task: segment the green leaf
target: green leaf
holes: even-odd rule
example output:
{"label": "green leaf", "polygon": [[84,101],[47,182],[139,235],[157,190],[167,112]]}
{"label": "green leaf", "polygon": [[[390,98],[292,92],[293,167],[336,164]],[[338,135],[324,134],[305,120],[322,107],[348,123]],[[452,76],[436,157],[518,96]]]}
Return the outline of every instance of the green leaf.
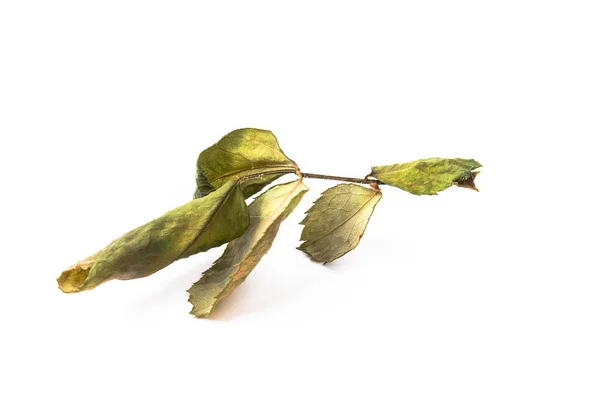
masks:
{"label": "green leaf", "polygon": [[308,254],[313,261],[327,263],[339,258],[356,247],[363,235],[369,220],[376,205],[383,196],[380,191],[353,184],[340,184],[324,191],[321,196],[307,212],[305,219],[301,222],[304,226],[300,239],[305,241],[297,248]]}
{"label": "green leaf", "polygon": [[[231,180],[236,180],[247,175],[266,174],[262,176],[246,180],[241,183],[243,192],[246,198],[258,192],[267,185],[285,173],[291,173],[296,172],[298,168],[295,162],[288,158],[281,149],[275,136],[270,131],[251,128],[246,128],[233,131],[226,135],[214,145],[201,152],[197,161],[197,171],[196,176],[197,188],[193,198],[202,197]],[[274,171],[287,171],[280,174],[273,174]]]}
{"label": "green leaf", "polygon": [[125,234],[94,255],[72,266],[61,274],[57,280],[60,289],[67,293],[92,289],[104,282],[114,279],[126,280],[145,277],[156,272],[177,260],[221,245],[242,235],[249,225],[249,213],[240,187],[234,181],[230,181],[211,194],[203,198],[191,201],[166,213],[160,217]]}
{"label": "green leaf", "polygon": [[482,166],[480,163],[472,159],[464,159],[456,158],[452,159],[440,158],[430,158],[399,164],[373,167],[370,176],[371,176],[386,184],[398,187],[410,193],[418,195],[433,195],[448,188],[454,184],[460,187],[466,187],[477,191],[474,180],[479,171],[472,171]]}
{"label": "green leaf", "polygon": [[203,275],[201,279],[188,290],[190,294],[189,301],[193,306],[191,313],[197,317],[208,317],[218,301],[229,295],[236,287],[242,283],[270,248],[277,233],[281,223],[294,209],[308,189],[299,179],[290,183],[274,186],[255,199],[249,208],[251,221],[249,227],[243,235],[228,244],[224,253]]}

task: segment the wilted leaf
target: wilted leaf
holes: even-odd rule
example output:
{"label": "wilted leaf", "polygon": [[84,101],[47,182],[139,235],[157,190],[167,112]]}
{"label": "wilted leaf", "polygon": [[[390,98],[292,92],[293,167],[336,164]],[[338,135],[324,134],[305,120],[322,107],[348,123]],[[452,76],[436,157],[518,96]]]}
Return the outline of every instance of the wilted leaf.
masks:
{"label": "wilted leaf", "polygon": [[363,235],[371,215],[376,205],[383,196],[380,191],[353,184],[340,184],[324,191],[322,195],[307,212],[306,218],[300,223],[305,225],[300,238],[304,241],[298,248],[308,254],[313,261],[328,263],[342,256],[356,247]]}
{"label": "wilted leaf", "polygon": [[249,226],[249,212],[239,186],[234,181],[229,181],[211,194],[203,198],[191,201],[166,213],[160,217],[125,234],[94,255],[77,263],[62,273],[57,279],[60,289],[68,293],[92,289],[104,282],[114,279],[126,280],[144,277],[154,273],[179,259],[219,246],[240,236]]}
{"label": "wilted leaf", "polygon": [[253,201],[249,208],[251,222],[249,227],[243,235],[228,244],[224,253],[203,275],[201,279],[188,290],[190,294],[189,300],[193,307],[191,314],[200,317],[207,317],[212,311],[217,302],[228,295],[239,285],[243,282],[271,246],[281,223],[294,209],[308,189],[301,181],[297,180],[289,183],[272,187]]}
{"label": "wilted leaf", "polygon": [[283,153],[274,135],[271,131],[250,128],[246,128],[233,131],[226,135],[214,145],[201,152],[197,161],[197,171],[196,175],[197,187],[194,198],[202,197],[231,180],[236,180],[245,176],[266,173],[262,176],[246,180],[241,183],[244,196],[248,197],[256,193],[283,174],[270,174],[275,171],[285,171],[293,173],[297,170],[297,165]]}
{"label": "wilted leaf", "polygon": [[474,179],[478,172],[473,172],[474,169],[481,167],[480,163],[472,159],[464,159],[456,158],[452,159],[440,158],[429,158],[401,164],[373,167],[370,176],[375,178],[386,184],[398,187],[413,194],[420,195],[432,195],[444,190],[454,184],[461,187],[466,187],[477,190],[474,183]]}

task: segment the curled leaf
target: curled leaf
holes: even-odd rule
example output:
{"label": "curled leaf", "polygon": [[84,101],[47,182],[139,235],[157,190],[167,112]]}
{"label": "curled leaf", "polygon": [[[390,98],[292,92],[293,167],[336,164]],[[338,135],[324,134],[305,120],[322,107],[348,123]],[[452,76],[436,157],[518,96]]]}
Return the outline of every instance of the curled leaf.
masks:
{"label": "curled leaf", "polygon": [[456,158],[452,159],[442,158],[430,158],[399,164],[373,167],[369,176],[371,176],[388,185],[395,186],[413,194],[420,195],[432,195],[444,190],[454,184],[460,187],[465,187],[477,190],[474,180],[478,172],[473,170],[482,166],[480,163],[472,159],[464,159]]}
{"label": "curled leaf", "polygon": [[249,207],[250,219],[250,225],[244,234],[228,244],[223,254],[188,291],[190,294],[189,301],[193,306],[191,313],[197,317],[208,317],[218,301],[229,295],[236,287],[242,283],[270,248],[282,222],[294,209],[308,189],[299,179],[290,183],[274,186],[255,199]]}
{"label": "curled leaf", "polygon": [[[297,171],[297,165],[283,153],[275,136],[270,131],[251,128],[246,128],[233,131],[226,135],[215,144],[200,153],[197,162],[197,169],[196,176],[197,188],[193,198],[202,197],[229,181],[238,179],[248,175],[265,174],[255,178],[244,180],[241,184],[245,197],[249,197],[258,192],[267,185],[285,173],[292,173]],[[279,174],[275,174],[276,171],[284,171]]]}
{"label": "curled leaf", "polygon": [[321,197],[315,201],[314,205],[307,211],[307,215],[301,223],[304,227],[300,239],[305,241],[297,248],[308,254],[313,261],[327,263],[339,258],[356,247],[362,237],[374,209],[382,196],[380,191],[353,184],[340,184],[324,191]]}
{"label": "curled leaf", "polygon": [[474,190],[478,192],[479,190],[476,186],[474,181],[475,181],[476,176],[478,175],[480,171],[472,171],[472,173],[463,177],[459,179],[455,182],[455,185],[459,187],[468,188]]}
{"label": "curled leaf", "polygon": [[177,260],[219,246],[240,236],[249,226],[249,212],[240,188],[235,182],[229,181],[208,196],[187,203],[166,213],[160,217],[125,234],[94,255],[73,265],[62,273],[57,279],[60,289],[68,293],[92,289],[104,282],[114,279],[126,280],[145,277],[156,272]]}

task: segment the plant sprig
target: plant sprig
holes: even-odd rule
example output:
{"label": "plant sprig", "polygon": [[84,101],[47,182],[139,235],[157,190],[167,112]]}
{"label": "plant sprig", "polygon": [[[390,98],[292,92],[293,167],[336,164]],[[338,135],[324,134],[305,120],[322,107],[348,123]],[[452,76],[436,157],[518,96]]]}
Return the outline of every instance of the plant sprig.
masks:
{"label": "plant sprig", "polygon": [[[57,279],[60,289],[67,294],[92,289],[105,282],[114,279],[125,280],[145,277],[154,273],[176,261],[224,244],[228,244],[223,254],[188,291],[193,315],[201,318],[209,316],[217,303],[241,284],[271,247],[281,224],[296,207],[309,188],[303,183],[305,177],[345,182],[325,190],[306,213],[299,249],[307,254],[315,262],[330,263],[357,247],[366,229],[370,218],[382,196],[380,185],[394,186],[415,195],[433,195],[453,185],[477,190],[474,181],[481,163],[471,159],[430,158],[399,164],[373,167],[365,178],[352,178],[302,172],[296,163],[286,156],[271,131],[249,128],[231,131],[212,146],[201,152],[197,160],[196,187],[193,200],[123,235],[98,252],[63,271]],[[296,174],[299,178],[288,183],[271,186],[247,205],[245,200],[269,186],[277,179],[285,174]]]}

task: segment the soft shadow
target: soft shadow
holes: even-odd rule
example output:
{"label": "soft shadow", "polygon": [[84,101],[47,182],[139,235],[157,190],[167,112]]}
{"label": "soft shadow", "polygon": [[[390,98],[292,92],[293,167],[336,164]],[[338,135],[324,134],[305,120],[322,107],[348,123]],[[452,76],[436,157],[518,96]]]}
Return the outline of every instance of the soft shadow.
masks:
{"label": "soft shadow", "polygon": [[[302,268],[314,268],[314,273],[294,277],[293,279],[282,277],[272,277],[268,274],[252,274],[227,297],[218,302],[208,320],[219,321],[226,321],[256,313],[267,312],[275,307],[280,307],[305,295],[322,277],[322,273],[331,273],[340,274],[338,268],[342,269],[350,267],[346,261],[340,259],[324,266],[319,263],[312,262],[308,265],[302,264]],[[209,268],[213,263],[208,257],[206,261],[197,262],[192,265],[181,265],[182,270],[174,272],[179,266],[173,265],[170,272],[164,274],[160,271],[150,277],[135,281],[140,284],[131,293],[132,304],[130,309],[137,314],[144,314],[166,306],[171,307],[170,303],[175,304],[184,303],[179,307],[189,312],[193,306],[187,301],[189,296],[187,289],[202,276],[203,271]],[[134,281],[118,282],[130,286]]]}
{"label": "soft shadow", "polygon": [[352,257],[353,253],[348,253],[341,257],[333,261],[328,263],[324,263],[313,261],[307,253],[301,252],[308,261],[312,264],[320,267],[324,267],[333,272],[339,272],[336,270],[346,268],[349,265],[353,263],[349,262]]}
{"label": "soft shadow", "polygon": [[234,290],[232,294],[225,298],[217,302],[213,311],[207,319],[221,321],[225,321],[234,319],[242,315],[246,315],[252,311],[247,309],[247,305],[245,302],[252,298],[254,290],[252,290],[246,282],[244,282]]}
{"label": "soft shadow", "polygon": [[[209,318],[221,321],[230,320],[255,313],[265,313],[271,311],[275,308],[284,307],[297,299],[305,296],[312,290],[313,286],[323,278],[320,273],[304,275],[300,277],[296,276],[292,279],[265,279],[265,276],[254,276],[250,275],[247,280],[238,287],[235,290],[231,295],[217,303],[213,312]],[[329,268],[324,268],[321,264],[312,263],[317,270],[326,273],[331,273]]]}
{"label": "soft shadow", "polygon": [[[151,276],[138,280],[140,284],[145,286],[139,288],[136,292],[140,297],[132,307],[141,312],[146,312],[167,303],[172,300],[183,298],[189,308],[188,313],[191,308],[191,304],[187,303],[188,296],[187,289],[203,275],[201,274],[213,264],[210,260],[205,262],[196,263],[193,265],[182,265],[182,270],[173,276],[173,270],[169,271],[169,277],[161,276],[163,272],[162,270]],[[124,284],[131,284],[135,281],[123,281]],[[178,268],[174,264],[171,268]]]}

